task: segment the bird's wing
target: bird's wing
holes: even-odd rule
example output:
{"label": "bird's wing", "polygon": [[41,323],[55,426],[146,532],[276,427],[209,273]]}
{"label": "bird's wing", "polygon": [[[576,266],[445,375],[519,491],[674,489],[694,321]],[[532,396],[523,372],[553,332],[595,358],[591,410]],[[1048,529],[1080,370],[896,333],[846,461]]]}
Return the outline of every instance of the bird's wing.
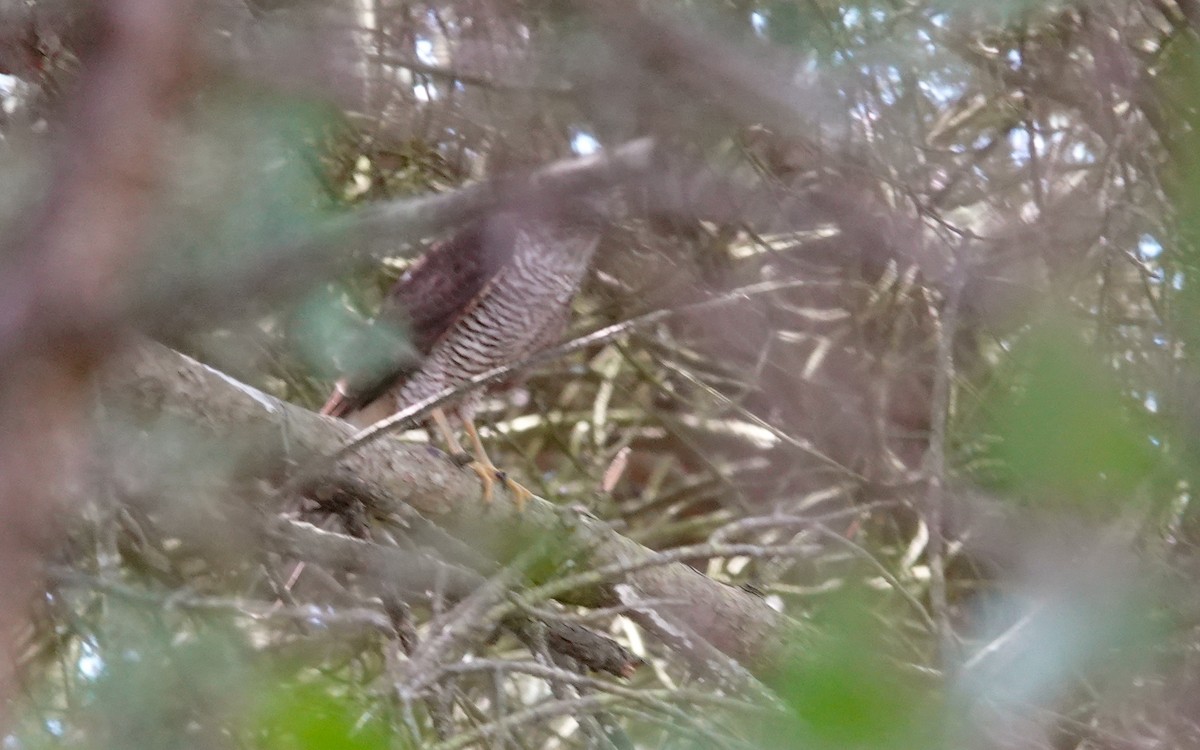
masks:
{"label": "bird's wing", "polygon": [[486,294],[494,278],[512,256],[518,229],[515,217],[500,214],[468,226],[448,240],[436,244],[410,267],[389,291],[373,324],[399,336],[405,345],[392,356],[386,356],[381,364],[375,357],[375,364],[361,372],[349,373],[339,381],[320,413],[341,417],[365,406],[418,371],[420,362]]}

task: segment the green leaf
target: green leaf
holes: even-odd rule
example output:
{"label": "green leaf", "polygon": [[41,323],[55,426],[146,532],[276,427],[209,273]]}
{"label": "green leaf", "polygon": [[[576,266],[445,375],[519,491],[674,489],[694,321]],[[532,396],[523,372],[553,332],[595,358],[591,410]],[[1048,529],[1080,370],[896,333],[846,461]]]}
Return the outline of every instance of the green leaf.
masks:
{"label": "green leaf", "polygon": [[264,742],[259,746],[267,750],[381,750],[389,746],[390,733],[386,724],[379,716],[373,715],[344,696],[337,686],[319,680],[309,684],[283,684],[275,687],[263,702],[258,720],[258,730]]}
{"label": "green leaf", "polygon": [[1048,330],[1035,333],[1019,346],[1012,359],[1020,376],[1006,394],[991,406],[991,428],[999,438],[994,455],[1005,462],[1019,488],[1041,493],[1065,493],[1070,497],[1091,497],[1127,493],[1153,469],[1156,454],[1143,431],[1137,429],[1126,405],[1127,401],[1102,364],[1082,344],[1078,336],[1066,331]]}
{"label": "green leaf", "polygon": [[860,596],[849,596],[833,602],[821,622],[821,630],[833,634],[805,649],[805,654],[780,669],[771,684],[792,711],[794,721],[770,728],[769,746],[783,748],[936,748],[933,734],[940,730],[942,695],[935,684],[900,666],[902,661],[890,653],[887,645],[892,638],[880,620],[874,618]]}

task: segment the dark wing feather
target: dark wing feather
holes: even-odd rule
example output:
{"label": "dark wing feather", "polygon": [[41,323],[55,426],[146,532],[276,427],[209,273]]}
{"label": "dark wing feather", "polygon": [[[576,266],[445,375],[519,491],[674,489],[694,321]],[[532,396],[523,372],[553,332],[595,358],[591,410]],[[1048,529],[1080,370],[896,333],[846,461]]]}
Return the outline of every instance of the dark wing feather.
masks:
{"label": "dark wing feather", "polygon": [[381,309],[380,318],[408,328],[415,348],[423,355],[428,355],[434,347],[472,306],[494,276],[511,258],[514,250],[517,228],[511,216],[500,215],[471,225],[447,241],[438,244],[414,264],[389,292]]}
{"label": "dark wing feather", "polygon": [[404,352],[367,371],[349,374],[340,380],[320,413],[342,417],[367,405],[414,374],[420,368],[420,362],[475,304],[496,274],[512,258],[518,229],[513,216],[501,214],[468,226],[448,240],[437,243],[410,267],[389,291],[373,324],[401,334],[408,340]]}

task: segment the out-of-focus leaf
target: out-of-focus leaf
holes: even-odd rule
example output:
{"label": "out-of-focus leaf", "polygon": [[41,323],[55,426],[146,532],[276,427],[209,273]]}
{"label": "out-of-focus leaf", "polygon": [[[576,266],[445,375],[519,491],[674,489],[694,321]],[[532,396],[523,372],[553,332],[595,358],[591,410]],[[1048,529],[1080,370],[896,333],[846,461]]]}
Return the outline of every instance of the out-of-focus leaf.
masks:
{"label": "out-of-focus leaf", "polygon": [[1020,344],[1013,357],[1022,378],[991,407],[991,427],[999,437],[994,455],[1006,464],[1017,487],[1046,494],[1062,493],[1073,499],[1127,492],[1151,470],[1155,459],[1152,447],[1134,426],[1120,392],[1096,358],[1068,331],[1052,330],[1036,332]]}
{"label": "out-of-focus leaf", "polygon": [[391,734],[381,717],[368,713],[344,696],[337,686],[317,680],[309,684],[279,684],[270,689],[262,703],[256,726],[263,750],[381,750],[388,747]]}
{"label": "out-of-focus leaf", "polygon": [[993,709],[1000,703],[1011,708],[1048,702],[1084,670],[1112,675],[1131,672],[1151,654],[1155,643],[1165,635],[1155,600],[1160,592],[1141,578],[1117,548],[1106,550],[1099,546],[1088,551],[1097,558],[1091,565],[1072,567],[1064,556],[1059,577],[1047,575],[1000,597],[981,614],[984,647],[968,655],[959,681],[966,694]]}
{"label": "out-of-focus leaf", "polygon": [[180,140],[158,220],[157,249],[139,283],[151,285],[182,279],[219,284],[232,270],[252,266],[255,252],[307,236],[315,225],[331,215],[336,206],[323,183],[320,157],[323,135],[331,122],[326,109],[312,103],[282,96],[253,96],[241,91],[217,90]]}
{"label": "out-of-focus leaf", "polygon": [[220,627],[199,632],[173,632],[158,621],[158,613],[110,604],[102,633],[96,633],[93,645],[79,656],[78,669],[89,682],[89,689],[78,696],[83,704],[56,727],[59,735],[87,738],[83,746],[100,750],[124,750],[131,747],[164,749],[175,748],[220,747],[225,742],[221,739],[245,704],[252,678],[239,653],[241,634]]}
{"label": "out-of-focus leaf", "polygon": [[385,321],[368,322],[351,312],[340,298],[324,289],[310,295],[294,316],[293,338],[301,354],[316,371],[331,377],[338,374],[351,373],[374,374],[383,375],[402,366],[412,367],[417,364],[419,355],[412,346],[408,333],[401,325],[392,325]]}
{"label": "out-of-focus leaf", "polygon": [[1171,115],[1161,135],[1171,155],[1166,172],[1181,241],[1177,243],[1177,257],[1166,259],[1164,273],[1174,272],[1174,276],[1165,287],[1165,293],[1174,296],[1178,307],[1177,319],[1180,334],[1193,345],[1200,344],[1200,130],[1200,116],[1197,112],[1197,104],[1200,100],[1200,50],[1188,35],[1183,35],[1164,50],[1164,72],[1157,81],[1165,111]]}
{"label": "out-of-focus leaf", "polygon": [[781,668],[772,684],[792,712],[794,720],[771,728],[770,748],[934,748],[941,697],[935,687],[903,668],[884,645],[889,639],[880,621],[873,619],[855,597],[834,603],[824,620],[832,636],[807,651],[802,658]]}

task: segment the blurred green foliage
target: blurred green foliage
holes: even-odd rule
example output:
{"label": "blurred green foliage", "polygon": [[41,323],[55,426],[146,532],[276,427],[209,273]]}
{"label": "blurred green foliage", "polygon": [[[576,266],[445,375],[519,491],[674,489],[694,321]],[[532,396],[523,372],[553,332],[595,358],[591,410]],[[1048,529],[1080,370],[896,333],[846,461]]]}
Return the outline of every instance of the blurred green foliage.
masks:
{"label": "blurred green foliage", "polygon": [[255,251],[309,236],[318,223],[332,215],[339,203],[329,192],[322,158],[326,135],[341,116],[327,105],[279,93],[252,90],[230,85],[213,87],[188,125],[168,172],[169,182],[159,220],[158,250],[151,254],[162,273],[185,272],[204,278],[248,266]]}
{"label": "blurred green foliage", "polygon": [[1141,425],[1133,418],[1130,401],[1099,358],[1082,341],[1079,331],[1051,325],[1035,330],[1015,344],[1007,368],[1013,379],[988,406],[989,423],[984,428],[1000,437],[991,454],[1005,466],[1012,489],[1052,502],[1106,500],[1121,504],[1154,467],[1158,458]]}
{"label": "blurred green foliage", "polygon": [[363,712],[361,706],[356,706],[333,681],[322,679],[313,679],[305,683],[282,680],[266,683],[256,711],[250,725],[257,740],[255,746],[263,750],[379,750],[392,747],[393,727],[381,716]]}
{"label": "blurred green foliage", "polygon": [[367,322],[350,309],[344,296],[323,288],[308,296],[291,317],[291,341],[314,373],[332,380],[340,373],[346,372],[387,374],[398,363],[417,361],[418,354],[410,344],[408,331],[402,326],[377,321]]}
{"label": "blurred green foliage", "polygon": [[1180,335],[1188,342],[1190,359],[1200,344],[1200,46],[1193,37],[1181,36],[1166,47],[1163,53],[1165,63],[1163,73],[1156,81],[1162,117],[1159,132],[1170,158],[1165,164],[1164,181],[1173,205],[1178,242],[1172,243],[1174,251],[1163,259],[1163,273],[1172,279],[1165,293],[1172,297],[1176,313],[1174,317]]}
{"label": "blurred green foliage", "polygon": [[84,640],[86,648],[63,655],[68,672],[65,685],[73,684],[69,700],[59,711],[27,717],[21,730],[14,735],[19,747],[74,747],[103,750],[242,747],[263,750],[370,750],[392,747],[404,725],[378,713],[380,703],[358,685],[289,658],[254,649],[251,633],[236,618],[219,612],[190,615],[181,609],[155,607],[147,602],[115,602],[108,603],[105,614],[91,625],[95,628]]}
{"label": "blurred green foliage", "polygon": [[872,598],[845,591],[824,602],[811,619],[822,635],[801,655],[779,667],[769,682],[788,708],[793,720],[770,725],[763,747],[780,748],[853,748],[890,750],[940,747],[945,717],[942,694],[935,680],[903,667],[895,647],[896,637],[886,621],[872,612]]}

